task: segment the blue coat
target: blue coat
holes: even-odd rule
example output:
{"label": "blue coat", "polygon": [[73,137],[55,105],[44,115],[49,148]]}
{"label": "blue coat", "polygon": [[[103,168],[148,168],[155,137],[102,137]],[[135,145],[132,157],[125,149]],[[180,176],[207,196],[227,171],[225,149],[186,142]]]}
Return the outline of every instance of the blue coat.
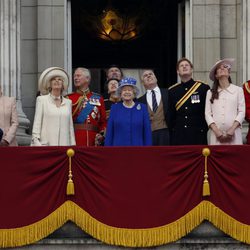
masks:
{"label": "blue coat", "polygon": [[148,111],[145,104],[139,103],[135,103],[134,108],[128,108],[124,107],[123,103],[112,104],[110,115],[108,122],[106,135],[105,142],[105,146],[139,146],[152,145],[152,139],[151,128]]}

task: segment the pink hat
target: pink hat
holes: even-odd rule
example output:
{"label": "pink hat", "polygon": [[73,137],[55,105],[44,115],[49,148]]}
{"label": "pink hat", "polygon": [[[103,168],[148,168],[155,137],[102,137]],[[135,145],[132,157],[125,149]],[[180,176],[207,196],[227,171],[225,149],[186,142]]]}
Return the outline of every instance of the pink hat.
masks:
{"label": "pink hat", "polygon": [[230,70],[233,64],[233,62],[236,60],[233,58],[228,58],[224,59],[217,61],[211,69],[209,74],[209,78],[213,81],[215,81],[215,72],[218,66],[222,64],[228,65],[228,69]]}

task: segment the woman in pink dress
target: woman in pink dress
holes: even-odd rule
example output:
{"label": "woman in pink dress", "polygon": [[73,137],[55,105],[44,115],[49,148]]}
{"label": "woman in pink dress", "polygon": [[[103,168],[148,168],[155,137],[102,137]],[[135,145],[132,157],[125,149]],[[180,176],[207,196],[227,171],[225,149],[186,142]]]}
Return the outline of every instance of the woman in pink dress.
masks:
{"label": "woman in pink dress", "polygon": [[227,144],[230,145],[243,144],[242,135],[242,126],[241,126],[245,116],[245,103],[244,94],[242,88],[233,84],[230,77],[230,73],[231,69],[234,59],[224,59],[217,62],[212,68],[209,75],[210,79],[214,81],[212,89],[208,90],[206,98],[205,115],[206,120],[210,130],[210,145],[223,145]]}

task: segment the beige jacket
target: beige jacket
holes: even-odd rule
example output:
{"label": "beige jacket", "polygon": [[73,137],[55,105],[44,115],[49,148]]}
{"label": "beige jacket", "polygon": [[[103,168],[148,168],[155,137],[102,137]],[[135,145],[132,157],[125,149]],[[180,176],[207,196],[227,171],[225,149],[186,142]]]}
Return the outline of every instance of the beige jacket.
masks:
{"label": "beige jacket", "polygon": [[72,115],[72,101],[63,97],[61,106],[57,108],[53,99],[49,93],[48,95],[38,96],[36,103],[36,108],[34,121],[32,135],[32,141],[31,146],[42,146],[40,145],[49,146],[62,146],[75,145],[75,140],[73,124]]}
{"label": "beige jacket", "polygon": [[[231,85],[226,89],[218,88],[219,95],[219,99],[215,99],[213,105],[210,101],[212,93],[210,89],[207,93],[206,100],[205,113],[205,117],[209,127],[214,122],[218,128],[222,131],[226,131],[233,125],[234,121],[238,121],[241,125],[244,120],[245,116],[245,101],[243,92],[242,88],[233,84],[229,84]],[[240,125],[235,131],[232,141],[222,144],[228,144],[232,145],[243,144],[242,137],[242,128]],[[215,145],[222,145],[216,137],[213,131],[211,131],[210,136],[210,143],[208,144]]]}
{"label": "beige jacket", "polygon": [[18,119],[16,107],[16,102],[14,97],[0,96],[0,127],[3,131],[4,132],[3,137],[4,140],[8,141],[10,146],[17,146],[16,137],[16,133],[18,125]]}

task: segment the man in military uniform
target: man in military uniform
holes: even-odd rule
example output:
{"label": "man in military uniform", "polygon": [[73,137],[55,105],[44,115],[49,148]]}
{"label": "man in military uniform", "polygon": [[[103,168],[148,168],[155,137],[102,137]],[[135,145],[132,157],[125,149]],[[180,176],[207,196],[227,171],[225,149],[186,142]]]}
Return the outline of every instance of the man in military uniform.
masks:
{"label": "man in military uniform", "polygon": [[247,139],[246,144],[250,144],[250,80],[249,80],[243,84],[243,88],[245,99],[246,109],[245,120],[249,123],[249,127],[248,132],[246,138]]}
{"label": "man in military uniform", "polygon": [[171,124],[171,145],[203,145],[207,144],[207,135],[208,127],[205,118],[205,106],[206,94],[209,89],[208,85],[203,83],[200,81],[195,81],[192,79],[193,67],[192,63],[186,58],[181,58],[177,63],[176,69],[179,76],[180,76],[181,82],[174,85],[169,88],[169,105]]}
{"label": "man in military uniform", "polygon": [[106,116],[103,97],[96,93],[90,91],[89,86],[91,78],[90,71],[85,68],[77,68],[74,73],[74,84],[76,88],[76,92],[69,94],[68,98],[72,100],[72,113],[74,124],[75,133],[76,145],[88,146],[92,146],[99,145],[102,143],[104,132],[106,128]]}

